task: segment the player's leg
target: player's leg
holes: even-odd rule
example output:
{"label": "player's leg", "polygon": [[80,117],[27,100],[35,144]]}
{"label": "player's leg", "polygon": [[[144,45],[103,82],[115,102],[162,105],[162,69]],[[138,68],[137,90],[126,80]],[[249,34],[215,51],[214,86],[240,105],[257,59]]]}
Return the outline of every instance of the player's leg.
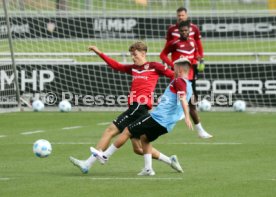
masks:
{"label": "player's leg", "polygon": [[195,127],[198,133],[199,137],[207,139],[213,137],[213,136],[209,134],[209,133],[205,131],[200,122],[200,120],[199,116],[197,112],[196,105],[198,98],[197,92],[196,89],[196,80],[192,80],[191,82],[192,82],[193,95],[190,100],[189,103],[189,112],[192,119],[195,125]]}
{"label": "player's leg", "polygon": [[[97,145],[97,149],[100,150],[105,150],[109,144],[112,138],[118,134],[119,134],[119,130],[116,126],[116,125],[112,123],[107,127]],[[82,173],[86,174],[96,161],[98,159],[92,154],[85,160],[79,160],[73,157],[71,157],[69,158],[72,163],[80,169]]]}
{"label": "player's leg", "polygon": [[137,174],[140,176],[151,176],[155,175],[155,173],[152,167],[152,146],[146,135],[141,135],[141,137],[140,138],[143,151],[144,159],[144,166],[143,170],[139,173]]}
{"label": "player's leg", "polygon": [[[170,157],[162,153],[156,149],[157,148],[152,147],[152,153],[151,151],[152,157],[152,158],[158,160],[167,164],[172,167],[172,168],[178,172],[183,172],[183,170],[180,164],[179,164],[177,156],[175,155],[170,156]],[[142,146],[140,139],[132,138],[131,139],[133,150],[134,152],[139,155],[143,155],[143,151]]]}
{"label": "player's leg", "polygon": [[131,133],[129,131],[127,127],[124,130],[118,137],[114,142],[114,143],[109,146],[104,152],[102,152],[93,147],[90,147],[90,148],[92,155],[98,159],[103,163],[105,163],[120,147],[124,145],[127,140],[131,137]]}
{"label": "player's leg", "polygon": [[[133,104],[135,105],[132,105],[124,112],[115,119],[111,125],[109,125],[102,135],[101,139],[99,141],[96,147],[97,150],[102,151],[106,150],[106,149],[109,145],[112,138],[122,132],[125,127],[129,124],[129,117],[137,111],[137,104]],[[73,157],[70,157],[70,161],[76,166],[84,173],[88,173],[89,169],[93,166],[97,159],[92,153],[89,158],[85,160],[79,160]]]}
{"label": "player's leg", "polygon": [[[140,137],[143,133],[142,134],[143,129],[144,128],[142,127],[147,125],[143,123],[152,116],[149,115],[149,114],[146,115],[141,117],[137,120],[133,122],[127,127],[124,130],[118,137],[114,142],[114,143],[110,145],[107,149],[107,150],[102,153],[94,148],[92,146],[90,149],[92,153],[92,155],[95,155],[100,161],[104,162],[108,160],[110,156],[116,152],[130,137],[136,138],[140,138]],[[131,130],[134,130],[134,132],[132,131],[131,133]]]}
{"label": "player's leg", "polygon": [[112,138],[119,134],[120,132],[116,125],[113,123],[109,125],[106,129],[102,135],[100,140],[99,141],[96,147],[99,150],[106,150],[106,149],[109,145]]}

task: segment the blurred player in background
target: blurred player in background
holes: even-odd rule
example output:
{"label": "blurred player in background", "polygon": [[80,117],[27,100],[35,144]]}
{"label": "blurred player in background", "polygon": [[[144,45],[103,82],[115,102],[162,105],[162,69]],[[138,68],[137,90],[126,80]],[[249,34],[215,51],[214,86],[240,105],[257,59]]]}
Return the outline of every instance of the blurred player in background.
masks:
{"label": "blurred player in background", "polygon": [[[193,96],[189,103],[190,114],[194,123],[199,136],[206,139],[213,137],[209,133],[205,131],[200,122],[200,119],[197,113],[196,104],[198,97],[196,89],[196,75],[197,61],[201,59],[201,56],[199,55],[197,45],[194,39],[189,36],[191,27],[189,20],[182,20],[177,24],[178,30],[177,32],[180,34],[180,37],[173,39],[166,43],[166,44],[160,55],[161,60],[171,67],[173,70],[174,66],[173,62],[181,57],[184,57],[188,58],[192,65],[192,68],[189,73],[188,78],[192,83],[193,91]],[[169,54],[171,54],[171,58],[168,58]]]}
{"label": "blurred player in background", "polygon": [[[132,81],[130,93],[128,99],[129,108],[115,119],[106,129],[103,134],[96,147],[100,151],[104,151],[109,145],[112,138],[119,134],[131,123],[135,121],[142,116],[148,114],[148,110],[152,109],[153,95],[159,76],[163,75],[172,79],[174,78],[174,72],[158,62],[149,62],[146,60],[147,46],[144,42],[136,42],[129,47],[129,51],[134,64],[126,65],[122,64],[112,59],[106,55],[95,46],[90,46],[89,50],[94,52],[106,62],[113,69],[132,75]],[[166,163],[179,172],[183,171],[177,160],[175,155],[169,157],[161,153],[155,149],[152,149],[152,155],[154,159],[157,159]],[[79,160],[70,156],[70,161],[84,173],[87,173],[97,159],[92,155],[86,160]],[[142,156],[143,151],[139,140],[132,138],[132,143],[134,152]]]}
{"label": "blurred player in background", "polygon": [[108,160],[110,156],[114,153],[130,138],[136,138],[141,140],[143,150],[145,165],[141,172],[137,175],[146,176],[151,176],[156,175],[152,167],[152,147],[150,143],[155,140],[160,136],[167,133],[171,132],[177,121],[183,116],[185,117],[185,123],[189,129],[193,128],[189,115],[188,102],[193,94],[191,84],[187,77],[188,77],[189,72],[191,64],[187,58],[181,58],[174,62],[175,68],[175,78],[169,85],[162,96],[160,101],[157,107],[149,114],[141,117],[137,120],[126,127],[122,133],[118,137],[112,145],[105,151],[101,152],[96,149],[92,147],[90,148],[92,153],[100,160],[104,163]]}
{"label": "blurred player in background", "polygon": [[[182,21],[187,21],[188,19],[188,12],[186,8],[182,7],[181,7],[177,9],[177,23],[169,26],[166,37],[166,44],[173,40],[180,38],[180,34],[178,28],[179,23]],[[199,59],[203,63],[204,54],[203,56],[204,51],[203,50],[203,46],[201,42],[201,34],[199,29],[195,24],[191,23],[190,24],[190,30],[189,37],[195,40],[198,51]],[[202,72],[204,69],[205,68],[201,68]]]}

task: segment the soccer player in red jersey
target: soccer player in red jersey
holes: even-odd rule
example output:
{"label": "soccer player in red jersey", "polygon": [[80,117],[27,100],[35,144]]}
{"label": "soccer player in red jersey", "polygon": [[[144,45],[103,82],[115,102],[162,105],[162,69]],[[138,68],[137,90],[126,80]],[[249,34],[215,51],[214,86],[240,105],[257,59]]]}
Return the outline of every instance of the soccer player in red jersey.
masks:
{"label": "soccer player in red jersey", "polygon": [[[122,132],[128,125],[144,115],[152,108],[153,92],[158,81],[159,75],[163,75],[172,79],[174,78],[174,72],[158,62],[148,62],[146,59],[147,46],[142,42],[136,42],[129,47],[129,51],[134,64],[126,65],[122,64],[112,59],[99,50],[96,46],[90,46],[88,50],[95,52],[100,57],[112,68],[119,71],[132,75],[132,84],[128,100],[129,108],[115,119],[106,129],[97,145],[97,150],[104,151],[110,143],[111,139]],[[183,171],[177,160],[175,155],[169,157],[161,153],[153,148],[152,157],[166,163],[179,172]],[[84,173],[87,173],[97,158],[92,155],[86,160],[79,160],[70,156],[70,161]],[[141,145],[140,140],[132,138],[133,149],[135,153],[142,155],[143,151]]]}
{"label": "soccer player in red jersey", "polygon": [[[179,23],[182,21],[187,21],[188,19],[188,13],[186,8],[182,7],[181,7],[177,9],[177,23],[169,26],[166,37],[166,43],[168,43],[172,40],[176,40],[176,39],[180,38],[180,34],[178,28]],[[201,42],[201,34],[199,29],[195,24],[191,23],[190,23],[190,30],[189,37],[195,40],[197,48],[198,48],[198,53],[200,58],[203,59],[204,55],[202,54],[204,53],[203,46]]]}
{"label": "soccer player in red jersey", "polygon": [[[182,57],[188,58],[189,60],[192,64],[192,68],[189,73],[188,78],[192,83],[193,92],[194,94],[192,98],[189,103],[190,114],[195,125],[196,130],[198,131],[198,135],[202,138],[210,138],[213,136],[211,135],[205,131],[200,122],[200,120],[196,110],[196,103],[198,95],[197,95],[195,79],[195,71],[194,67],[195,67],[198,59],[200,59],[199,55],[198,54],[196,42],[189,36],[190,30],[190,24],[189,20],[185,20],[187,21],[181,21],[178,25],[178,32],[180,33],[180,37],[176,40],[172,40],[166,44],[160,55],[161,60],[173,68],[173,62],[178,59]],[[167,56],[171,53],[171,59]]]}

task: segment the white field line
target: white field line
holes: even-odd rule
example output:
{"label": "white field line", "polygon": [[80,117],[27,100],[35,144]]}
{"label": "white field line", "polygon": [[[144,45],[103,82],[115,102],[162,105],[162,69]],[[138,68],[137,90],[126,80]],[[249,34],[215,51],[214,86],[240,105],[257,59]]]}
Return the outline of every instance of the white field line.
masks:
{"label": "white field line", "polygon": [[63,130],[69,130],[82,128],[84,126],[73,126],[71,127],[65,127],[61,129]]}
{"label": "white field line", "polygon": [[11,179],[7,177],[0,177],[0,181],[7,181]]}
{"label": "white field line", "polygon": [[[211,143],[204,142],[200,143],[202,142],[187,143],[189,142],[185,142],[181,143],[154,143],[156,144],[173,145],[239,145],[243,143],[229,142],[230,143],[224,142],[216,142],[212,143],[210,142]],[[52,144],[71,145],[85,145],[94,144],[97,142],[53,142]]]}
{"label": "white field line", "polygon": [[0,138],[8,137],[6,135],[0,135]]}
{"label": "white field line", "polygon": [[22,132],[21,135],[29,135],[39,133],[46,132],[43,130],[36,130],[34,131]]}
{"label": "white field line", "polygon": [[97,125],[101,126],[105,126],[111,124],[111,122],[99,122],[101,123],[97,123]]}
{"label": "white field line", "polygon": [[51,142],[51,144],[62,145],[92,145],[97,143],[87,142]]}
{"label": "white field line", "polygon": [[158,177],[154,178],[153,177],[137,178],[129,178],[125,177],[127,178],[113,177],[97,177],[93,178],[88,178],[91,180],[127,180],[125,181],[132,180],[144,180],[155,181],[166,180],[164,181],[171,180],[183,180],[183,178],[175,178],[165,177],[161,178],[163,177],[157,178]]}
{"label": "white field line", "polygon": [[173,143],[155,143],[158,144],[162,144],[177,145],[239,145],[243,143],[233,142],[175,142],[177,143],[171,142]]}

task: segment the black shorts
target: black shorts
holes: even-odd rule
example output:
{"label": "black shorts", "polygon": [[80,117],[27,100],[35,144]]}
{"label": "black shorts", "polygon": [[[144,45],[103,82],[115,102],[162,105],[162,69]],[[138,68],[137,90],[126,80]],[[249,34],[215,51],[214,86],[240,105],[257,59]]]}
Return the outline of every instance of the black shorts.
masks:
{"label": "black shorts", "polygon": [[134,122],[129,125],[128,128],[132,136],[132,138],[136,138],[139,139],[141,135],[145,134],[147,137],[148,141],[152,142],[153,141],[157,139],[160,136],[164,134],[168,133],[166,128],[162,126],[153,119],[150,114],[149,114],[140,118]]}
{"label": "black shorts", "polygon": [[148,114],[148,110],[149,110],[147,105],[143,105],[136,102],[132,103],[127,110],[117,117],[113,122],[119,130],[121,132],[131,123],[135,121],[140,118],[140,117]]}
{"label": "black shorts", "polygon": [[194,71],[194,74],[193,79],[196,80],[197,80],[199,76],[198,69],[197,67],[199,66],[196,64],[195,63],[192,67]]}
{"label": "black shorts", "polygon": [[[196,80],[194,79],[192,80],[190,80],[192,87],[194,97],[195,101],[193,102],[197,102],[198,100],[198,96],[196,88]],[[193,100],[191,99],[190,99],[189,103]]]}

